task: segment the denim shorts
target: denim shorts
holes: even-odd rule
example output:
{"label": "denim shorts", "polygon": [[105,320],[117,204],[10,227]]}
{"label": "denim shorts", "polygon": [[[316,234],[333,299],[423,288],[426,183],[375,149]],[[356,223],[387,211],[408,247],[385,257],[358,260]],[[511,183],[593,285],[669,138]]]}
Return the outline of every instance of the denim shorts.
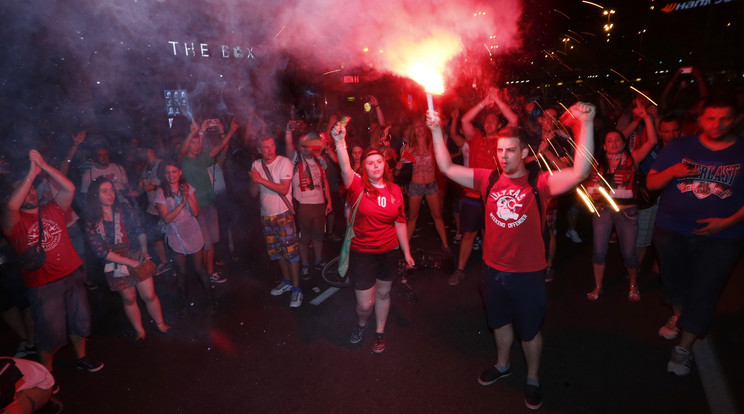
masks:
{"label": "denim shorts", "polygon": [[413,197],[418,197],[435,194],[439,194],[439,188],[436,180],[428,183],[417,183],[411,182],[408,186],[408,196]]}

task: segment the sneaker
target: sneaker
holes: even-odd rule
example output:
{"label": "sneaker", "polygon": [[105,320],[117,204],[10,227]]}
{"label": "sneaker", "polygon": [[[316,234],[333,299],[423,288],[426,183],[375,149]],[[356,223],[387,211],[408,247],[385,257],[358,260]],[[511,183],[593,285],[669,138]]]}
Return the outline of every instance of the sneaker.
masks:
{"label": "sneaker", "polygon": [[672,373],[678,376],[683,376],[689,374],[693,361],[693,355],[686,349],[679,346],[675,346],[670,359],[667,365],[667,372]]}
{"label": "sneaker", "polygon": [[483,371],[478,378],[479,384],[486,386],[494,383],[500,379],[510,376],[512,372],[510,368],[503,372],[499,371],[496,367],[497,366],[493,366],[488,369]]}
{"label": "sneaker", "polygon": [[81,358],[77,361],[76,366],[78,369],[83,370],[90,372],[97,372],[101,370],[105,365],[101,362],[86,356]]}
{"label": "sneaker", "polygon": [[352,344],[356,344],[362,341],[364,334],[364,333],[366,326],[361,326],[357,325],[352,333],[350,337],[350,343]]}
{"label": "sneaker", "polygon": [[291,292],[290,307],[291,308],[297,308],[301,306],[303,298],[303,293],[299,290],[294,290]]}
{"label": "sneaker", "polygon": [[376,336],[375,343],[372,349],[373,353],[379,354],[385,351],[385,343],[384,334],[380,333],[376,333]]}
{"label": "sneaker", "polygon": [[309,266],[305,265],[303,265],[301,269],[301,279],[304,280],[308,280],[311,278]]}
{"label": "sneaker", "polygon": [[223,276],[222,276],[220,272],[213,272],[210,276],[210,282],[216,284],[221,284],[226,282],[228,280]]}
{"label": "sneaker", "polygon": [[457,232],[454,237],[453,239],[453,243],[456,244],[460,244],[462,240],[463,236],[464,235],[460,232]]}
{"label": "sneaker", "polygon": [[574,243],[582,243],[582,239],[579,236],[576,230],[568,230],[565,235],[568,238]]}
{"label": "sneaker", "polygon": [[465,278],[465,274],[463,270],[457,269],[456,269],[449,278],[447,283],[451,286],[455,286],[455,285],[459,284],[459,282]]}
{"label": "sneaker", "polygon": [[288,280],[284,279],[275,287],[275,288],[271,290],[271,295],[276,296],[278,296],[286,292],[291,290],[292,286],[290,282]]}
{"label": "sneaker", "polygon": [[539,386],[532,385],[528,385],[525,393],[524,400],[525,406],[529,409],[533,410],[537,410],[541,407],[543,403],[543,399],[541,390]]}
{"label": "sneaker", "polygon": [[668,320],[667,323],[658,330],[658,335],[666,339],[671,340],[676,339],[679,333],[679,329],[677,325],[678,318],[676,315],[672,315]]}
{"label": "sneaker", "polygon": [[35,355],[37,353],[37,349],[36,345],[29,345],[24,339],[19,345],[14,356],[16,358],[24,358],[31,355]]}

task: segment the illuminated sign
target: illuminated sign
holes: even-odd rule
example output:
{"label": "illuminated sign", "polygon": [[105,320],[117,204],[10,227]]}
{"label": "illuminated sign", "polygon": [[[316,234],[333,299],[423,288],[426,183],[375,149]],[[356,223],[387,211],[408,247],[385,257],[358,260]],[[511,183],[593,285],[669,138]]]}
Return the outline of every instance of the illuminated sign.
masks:
{"label": "illuminated sign", "polygon": [[218,56],[226,59],[231,58],[236,58],[255,59],[253,52],[254,47],[247,47],[222,45],[217,49],[216,54],[211,50],[208,43],[168,41],[171,46],[172,52],[174,56],[189,56],[196,57],[196,56],[208,58],[214,56]]}
{"label": "illuminated sign", "polygon": [[669,3],[662,8],[661,10],[666,13],[669,13],[682,10],[685,10],[713,5],[717,5],[725,3],[730,3],[734,0],[691,0],[689,1],[676,3]]}

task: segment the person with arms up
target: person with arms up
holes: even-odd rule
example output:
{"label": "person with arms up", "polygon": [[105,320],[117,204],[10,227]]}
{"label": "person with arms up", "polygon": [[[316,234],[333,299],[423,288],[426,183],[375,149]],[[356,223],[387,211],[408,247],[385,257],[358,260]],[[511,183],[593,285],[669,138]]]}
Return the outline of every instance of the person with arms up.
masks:
{"label": "person with arms up", "polygon": [[516,130],[508,128],[498,135],[494,155],[498,161],[501,172],[498,177],[493,169],[469,168],[452,163],[444,142],[438,115],[430,110],[427,118],[427,124],[432,131],[436,161],[442,173],[459,184],[480,192],[485,197],[486,221],[483,255],[483,292],[489,325],[494,331],[498,359],[496,365],[482,372],[477,380],[481,385],[489,385],[511,374],[510,353],[515,334],[520,338],[527,363],[527,386],[524,404],[531,409],[539,409],[543,403],[538,374],[542,349],[542,338],[540,330],[545,314],[547,302],[545,287],[546,254],[542,236],[545,223],[545,211],[550,198],[568,191],[585,179],[591,171],[590,157],[593,152],[593,121],[596,109],[591,104],[577,103],[569,109],[575,134],[579,138],[573,167],[557,172],[528,172],[525,161],[530,152],[524,138]]}
{"label": "person with arms up", "polygon": [[[55,351],[66,345],[68,336],[77,357],[77,368],[91,372],[102,370],[104,364],[87,356],[86,338],[90,333],[91,315],[84,284],[85,275],[79,270],[83,263],[73,246],[66,228],[65,211],[70,208],[75,190],[74,184],[66,177],[47,163],[38,151],[32,149],[29,153],[30,168],[25,177],[16,183],[9,197],[3,199],[2,227],[4,234],[21,256],[38,243],[40,238],[46,259],[41,267],[34,270],[23,269],[34,322],[35,338],[41,363],[52,373]],[[60,189],[53,200],[44,206],[40,206],[33,182],[42,171],[48,174]],[[43,229],[39,226],[41,221]]]}
{"label": "person with arms up", "polygon": [[362,156],[361,174],[355,173],[350,162],[345,139],[346,130],[339,122],[331,132],[336,148],[342,179],[347,190],[347,198],[352,210],[356,209],[356,215],[352,224],[355,235],[350,244],[348,277],[355,291],[357,324],[350,337],[350,342],[355,345],[361,342],[369,320],[374,309],[376,324],[376,338],[372,352],[381,353],[385,350],[384,330],[391,303],[390,294],[393,281],[397,274],[397,268],[401,252],[407,265],[413,267],[414,261],[410,253],[403,197],[400,187],[392,182],[392,174],[383,154],[375,149],[368,149]]}

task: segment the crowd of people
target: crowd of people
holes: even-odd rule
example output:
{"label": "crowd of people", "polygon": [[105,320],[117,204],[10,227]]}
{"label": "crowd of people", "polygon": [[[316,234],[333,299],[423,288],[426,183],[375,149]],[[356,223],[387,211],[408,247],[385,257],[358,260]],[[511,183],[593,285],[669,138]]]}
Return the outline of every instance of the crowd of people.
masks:
{"label": "crowd of people", "polygon": [[[672,93],[678,74],[663,91],[660,108],[649,98],[651,91],[624,96],[601,93],[585,97],[568,109],[556,100],[492,88],[468,108],[459,100],[440,104],[450,112],[427,111],[410,118],[384,116],[381,101],[369,96],[374,117],[366,130],[335,114],[324,120],[290,119],[279,133],[253,113],[247,125],[208,119],[122,152],[119,163],[110,162],[106,141],[82,131],[72,136],[72,144],[62,157],[50,151],[33,149],[13,167],[25,176],[3,170],[2,187],[2,316],[21,340],[15,357],[37,356],[46,371],[54,372],[54,353],[70,341],[81,369],[96,373],[104,364],[88,356],[85,345],[92,321],[86,291],[104,287],[119,293],[138,342],[147,337],[137,299],[138,294],[160,333],[169,331],[152,277],[166,273],[176,274],[180,318],[189,317],[189,302],[202,302],[205,315],[220,314],[210,285],[230,282],[218,269],[228,261],[250,268],[258,253],[246,247],[257,237],[265,241],[265,255],[280,268],[282,279],[269,293],[277,297],[290,292],[289,307],[303,306],[303,283],[339,254],[326,240],[340,241],[346,226],[351,226],[347,274],[356,298],[356,324],[350,331],[349,344],[360,344],[373,314],[375,323],[374,353],[385,352],[385,325],[391,306],[390,292],[400,264],[411,267],[424,201],[443,254],[451,258],[454,270],[447,282],[455,290],[474,251],[482,251],[484,304],[497,349],[497,363],[477,376],[480,384],[489,385],[511,374],[510,349],[515,338],[521,342],[527,364],[525,406],[536,410],[543,404],[539,375],[542,341],[540,331],[547,307],[546,283],[557,276],[554,268],[559,218],[566,219],[566,238],[581,244],[576,223],[579,210],[591,211],[593,287],[585,296],[591,301],[601,300],[604,287],[605,261],[611,238],[618,241],[629,283],[628,300],[640,301],[640,265],[653,243],[671,316],[658,335],[671,340],[680,337],[667,364],[668,372],[686,376],[692,365],[692,344],[709,331],[715,302],[744,245],[744,142],[739,138],[742,128],[742,99],[712,97],[702,85],[695,103],[682,107]],[[188,276],[195,276],[203,292],[188,294]],[[58,384],[46,380],[41,388],[57,392]],[[701,71],[694,70],[700,84],[705,84]]]}

